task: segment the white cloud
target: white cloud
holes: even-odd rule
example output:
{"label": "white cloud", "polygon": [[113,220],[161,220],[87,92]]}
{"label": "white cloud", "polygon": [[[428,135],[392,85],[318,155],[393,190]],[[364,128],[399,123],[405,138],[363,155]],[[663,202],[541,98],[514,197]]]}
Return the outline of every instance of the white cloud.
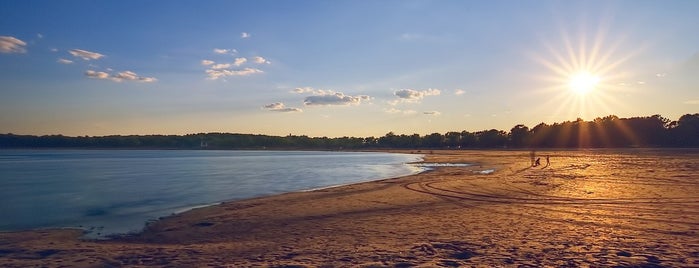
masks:
{"label": "white cloud", "polygon": [[210,68],[215,70],[222,69],[226,69],[231,67],[231,64],[214,64],[216,65],[212,65]]}
{"label": "white cloud", "polygon": [[263,71],[255,68],[245,68],[241,70],[216,70],[212,69],[206,70],[207,76],[208,74],[209,79],[214,80],[224,77],[233,76],[246,76],[259,73],[263,73]]}
{"label": "white cloud", "polygon": [[37,36],[39,39],[43,39],[44,38],[43,34],[39,33],[38,32]]}
{"label": "white cloud", "polygon": [[695,100],[688,100],[682,103],[685,103],[683,104],[694,105],[699,105],[699,99]]}
{"label": "white cloud", "polygon": [[215,62],[210,60],[202,60],[201,62],[201,66],[202,65],[206,66],[215,64]]}
{"label": "white cloud", "polygon": [[311,93],[315,95],[330,95],[335,94],[335,91],[330,90],[316,89],[315,89],[311,87],[299,87],[294,89],[290,92],[300,94],[307,93]]}
{"label": "white cloud", "polygon": [[298,94],[314,92],[315,90],[313,88],[309,87],[300,87],[293,89],[292,93],[298,93]]}
{"label": "white cloud", "polygon": [[142,82],[147,83],[155,82],[158,80],[153,77],[143,77],[131,71],[126,71],[115,74],[110,74],[106,72],[89,70],[84,73],[89,78],[110,80],[115,82],[130,81]]}
{"label": "white cloud", "polygon": [[240,66],[248,61],[247,60],[247,59],[243,57],[239,58],[237,58],[235,59],[233,64],[236,66]]}
{"label": "white cloud", "polygon": [[372,98],[366,95],[350,96],[339,92],[327,91],[316,91],[316,95],[306,97],[304,100],[304,105],[309,106],[337,105],[359,105],[363,101],[367,101]]}
{"label": "white cloud", "polygon": [[658,73],[657,72],[656,77],[661,78],[663,78],[667,76],[667,74],[665,73]]}
{"label": "white cloud", "polygon": [[401,101],[406,102],[419,102],[426,96],[433,96],[440,95],[441,91],[438,89],[433,89],[429,89],[420,91],[411,89],[401,89],[394,92],[394,95],[398,97]]}
{"label": "white cloud", "polygon": [[238,53],[239,52],[235,49],[222,49],[216,48],[212,51],[216,54],[225,54],[234,55]]}
{"label": "white cloud", "polygon": [[84,50],[78,49],[73,49],[69,50],[69,53],[74,56],[80,58],[84,60],[96,60],[101,58],[105,56],[105,55],[96,52],[92,52]]}
{"label": "white cloud", "polygon": [[220,49],[217,48],[213,49],[213,52],[217,54],[226,54],[231,50],[227,49]]}
{"label": "white cloud", "polygon": [[57,60],[58,63],[65,64],[71,64],[74,62],[72,61],[67,59],[61,58]]}
{"label": "white cloud", "polygon": [[157,79],[153,77],[142,77],[131,71],[124,71],[126,72],[121,72],[113,76],[115,79],[120,80],[136,81],[140,82],[144,82],[148,83],[157,81]]}
{"label": "white cloud", "polygon": [[299,108],[285,107],[285,105],[284,104],[280,102],[275,102],[277,103],[274,103],[263,106],[263,108],[269,110],[269,111],[280,112],[302,112],[303,110]]}
{"label": "white cloud", "polygon": [[253,61],[258,64],[269,64],[272,62],[270,62],[264,58],[259,56],[255,56],[254,58],[253,56]]}
{"label": "white cloud", "polygon": [[101,79],[109,79],[110,77],[110,75],[108,73],[99,71],[87,70],[85,73],[86,76],[90,78]]}
{"label": "white cloud", "polygon": [[460,89],[456,89],[454,93],[456,95],[462,95],[466,93],[464,90]]}
{"label": "white cloud", "polygon": [[25,53],[26,51],[26,43],[23,41],[11,36],[0,36],[0,53]]}
{"label": "white cloud", "polygon": [[441,115],[441,112],[437,111],[427,111],[423,112],[423,114],[428,115],[437,116]]}
{"label": "white cloud", "polygon": [[241,34],[241,38],[246,39],[251,37],[251,36],[250,34],[246,32],[242,32]]}
{"label": "white cloud", "polygon": [[51,48],[50,51],[53,52],[57,52],[60,51],[56,48]]}

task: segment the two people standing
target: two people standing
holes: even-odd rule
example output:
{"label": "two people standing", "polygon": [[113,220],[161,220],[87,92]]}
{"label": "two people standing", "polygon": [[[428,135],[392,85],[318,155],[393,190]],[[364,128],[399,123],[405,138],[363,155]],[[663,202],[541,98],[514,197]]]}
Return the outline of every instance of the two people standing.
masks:
{"label": "two people standing", "polygon": [[[541,165],[540,160],[542,158],[536,158],[535,160],[535,151],[532,150],[530,153],[531,162],[531,166],[533,167],[537,167]],[[550,158],[547,154],[546,159],[546,165],[543,167],[545,168],[549,166],[550,166]]]}

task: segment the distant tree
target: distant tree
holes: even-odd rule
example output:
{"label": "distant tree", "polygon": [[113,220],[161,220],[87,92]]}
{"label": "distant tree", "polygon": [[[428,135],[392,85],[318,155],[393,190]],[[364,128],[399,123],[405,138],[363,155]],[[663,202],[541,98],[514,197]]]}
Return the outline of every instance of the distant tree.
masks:
{"label": "distant tree", "polygon": [[444,137],[442,134],[438,133],[433,133],[424,137],[423,141],[422,143],[424,147],[433,148],[440,148],[444,146]]}
{"label": "distant tree", "polygon": [[451,131],[453,132],[447,132],[444,136],[444,143],[447,147],[452,148],[457,148],[461,147],[461,133],[459,132],[455,132]]}
{"label": "distant tree", "polygon": [[9,148],[153,148],[176,149],[298,149],[333,149],[392,148],[490,148],[512,147],[571,148],[662,146],[683,147],[699,147],[699,113],[682,115],[677,121],[671,121],[659,115],[642,117],[622,118],[611,115],[589,121],[580,119],[548,125],[542,122],[531,129],[523,125],[515,125],[509,132],[493,129],[474,132],[464,131],[460,132],[434,133],[425,136],[388,133],[380,138],[373,137],[359,138],[346,136],[337,138],[300,136],[290,135],[284,137],[252,134],[224,133],[202,133],[183,135],[115,135],[96,137],[85,136],[73,137],[57,135],[34,136],[30,135],[0,134],[0,149]]}
{"label": "distant tree", "polygon": [[529,128],[524,125],[520,124],[518,124],[510,130],[509,140],[510,146],[514,147],[519,148],[526,146],[529,139]]}

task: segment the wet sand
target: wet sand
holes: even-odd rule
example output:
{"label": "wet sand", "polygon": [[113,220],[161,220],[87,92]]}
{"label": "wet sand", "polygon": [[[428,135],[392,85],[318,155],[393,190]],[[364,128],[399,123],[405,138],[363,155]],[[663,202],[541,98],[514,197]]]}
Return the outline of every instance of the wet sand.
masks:
{"label": "wet sand", "polygon": [[[545,155],[551,155],[550,166],[531,168],[529,151],[435,151],[425,157],[425,162],[446,163],[478,163],[469,167],[440,167],[418,175],[307,192],[293,193],[234,202],[194,210],[153,223],[142,234],[105,241],[83,241],[78,230],[55,230],[0,233],[0,266],[7,267],[154,267],[453,267],[464,266],[487,267],[497,266],[508,267],[699,267],[699,150],[600,150],[596,151],[541,151],[536,153],[545,166]],[[495,169],[494,173],[484,174],[479,171]]]}

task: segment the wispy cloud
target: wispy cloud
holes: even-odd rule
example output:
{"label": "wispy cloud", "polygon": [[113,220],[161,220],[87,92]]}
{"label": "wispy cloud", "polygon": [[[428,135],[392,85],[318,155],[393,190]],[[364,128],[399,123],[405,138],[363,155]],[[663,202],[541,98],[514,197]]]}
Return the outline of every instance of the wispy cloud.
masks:
{"label": "wispy cloud", "polygon": [[252,58],[255,63],[260,64],[269,64],[272,62],[270,62],[266,59],[260,56],[256,56]]}
{"label": "wispy cloud", "polygon": [[275,102],[277,103],[274,103],[263,106],[263,108],[269,110],[269,111],[280,112],[302,112],[303,110],[299,108],[287,107],[285,107],[284,103],[279,102]]}
{"label": "wispy cloud", "polygon": [[246,32],[242,32],[241,34],[241,38],[244,39],[250,38],[251,36],[250,34]]}
{"label": "wispy cloud", "polygon": [[467,92],[461,89],[456,89],[454,93],[454,94],[458,96],[458,95],[462,95],[466,93]]}
{"label": "wispy cloud", "polygon": [[69,50],[69,53],[75,57],[82,58],[80,59],[87,60],[96,60],[101,58],[105,56],[105,55],[95,52],[88,51],[79,49],[73,49]]}
{"label": "wispy cloud", "polygon": [[226,49],[214,48],[213,51],[216,54],[225,54],[234,55],[238,53],[239,52],[235,49]]}
{"label": "wispy cloud", "polygon": [[156,82],[157,80],[156,78],[152,77],[142,77],[131,71],[126,71],[118,73],[117,74],[113,76],[118,81],[125,80],[129,81],[148,82],[146,83],[152,82]]}
{"label": "wispy cloud", "polygon": [[695,100],[688,100],[683,102],[684,104],[693,105],[699,105],[699,99]]}
{"label": "wispy cloud", "polygon": [[422,113],[425,115],[437,116],[441,115],[441,112],[437,111],[426,111]]}
{"label": "wispy cloud", "polygon": [[316,95],[306,97],[304,100],[304,105],[309,106],[315,106],[338,105],[360,105],[363,101],[367,101],[371,99],[371,97],[366,95],[350,96],[344,94],[340,92],[328,91],[316,91]]}
{"label": "wispy cloud", "polygon": [[247,60],[247,59],[243,57],[240,57],[235,59],[233,64],[236,66],[240,66],[248,61]]}
{"label": "wispy cloud", "polygon": [[10,36],[0,36],[0,53],[26,53],[26,43],[23,41],[14,37]]}
{"label": "wispy cloud", "polygon": [[85,73],[86,76],[90,78],[99,79],[109,79],[111,75],[105,72],[91,70],[87,70]]}
{"label": "wispy cloud", "polygon": [[263,71],[259,69],[253,68],[245,68],[241,70],[230,70],[226,69],[220,70],[210,69],[206,70],[207,76],[208,74],[209,79],[214,80],[230,76],[246,76],[254,74],[263,73]]}
{"label": "wispy cloud", "polygon": [[[233,76],[247,76],[255,74],[264,73],[264,71],[258,68],[254,68],[248,67],[240,69],[234,67],[240,67],[248,63],[248,58],[242,57],[236,57],[233,62],[223,63],[216,63],[210,60],[203,60],[201,65],[209,66],[206,72],[208,79],[213,80]],[[216,48],[212,51],[217,54],[234,55],[238,54],[238,51],[234,49],[224,49]],[[259,63],[260,59],[256,59],[259,57],[250,58],[255,61],[253,62]],[[265,63],[270,63],[264,59],[260,57]]]}
{"label": "wispy cloud", "polygon": [[97,79],[111,80],[115,82],[130,81],[140,82],[147,83],[155,82],[158,80],[153,77],[144,77],[137,74],[131,71],[127,71],[121,72],[114,74],[110,74],[106,72],[90,70],[86,70],[85,75],[90,78]]}
{"label": "wispy cloud", "polygon": [[429,89],[420,91],[411,89],[401,89],[394,92],[394,95],[398,97],[402,102],[410,102],[414,103],[419,102],[426,96],[433,96],[440,95],[441,91],[438,89],[433,89]]}
{"label": "wispy cloud", "polygon": [[57,60],[58,63],[65,64],[71,64],[74,62],[72,61],[67,59],[61,58]]}
{"label": "wispy cloud", "polygon": [[222,69],[226,69],[231,67],[231,64],[215,64],[210,67],[210,68],[216,70]]}
{"label": "wispy cloud", "polygon": [[328,91],[320,89],[315,89],[311,87],[299,87],[295,88],[290,92],[300,94],[308,93],[312,93],[317,95],[321,95],[330,94],[334,93],[334,91]]}

